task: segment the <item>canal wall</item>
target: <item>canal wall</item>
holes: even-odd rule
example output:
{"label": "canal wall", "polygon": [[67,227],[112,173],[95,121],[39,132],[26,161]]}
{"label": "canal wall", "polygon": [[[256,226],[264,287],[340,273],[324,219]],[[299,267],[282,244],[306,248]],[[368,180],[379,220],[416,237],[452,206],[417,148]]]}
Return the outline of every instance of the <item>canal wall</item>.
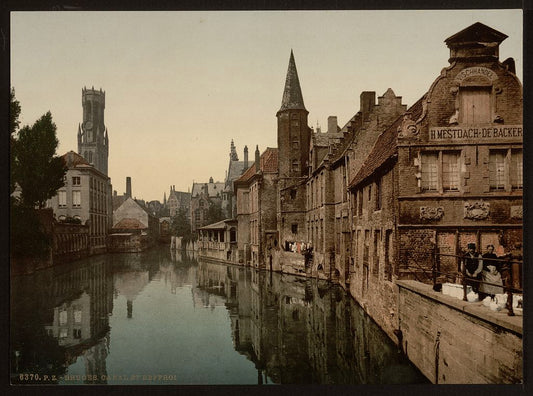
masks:
{"label": "canal wall", "polygon": [[431,382],[441,384],[471,383],[475,384],[498,383],[521,383],[523,379],[522,367],[522,316],[509,317],[506,313],[493,311],[479,303],[470,303],[433,291],[431,286],[414,281],[397,281],[399,292],[398,306],[399,326],[402,337],[401,342],[402,348],[408,357]]}

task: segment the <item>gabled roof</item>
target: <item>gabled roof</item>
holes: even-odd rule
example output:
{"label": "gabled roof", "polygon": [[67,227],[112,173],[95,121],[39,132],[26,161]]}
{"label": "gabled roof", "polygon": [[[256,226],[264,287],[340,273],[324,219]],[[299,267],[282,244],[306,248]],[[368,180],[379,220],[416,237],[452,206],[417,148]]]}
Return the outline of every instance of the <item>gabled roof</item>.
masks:
{"label": "gabled roof", "polygon": [[240,178],[235,181],[238,182],[245,182],[252,178],[253,174],[254,176],[256,172],[255,166],[255,162],[253,162],[250,167],[246,170]]}
{"label": "gabled roof", "polygon": [[79,165],[82,165],[91,166],[85,158],[79,154],[71,150],[62,156],[63,159],[65,163],[68,168],[73,168]]}
{"label": "gabled roof", "polygon": [[190,204],[191,197],[191,193],[172,190],[171,191],[167,200],[167,203],[173,197],[182,204],[186,204],[184,205],[186,206]]}
{"label": "gabled roof", "polygon": [[292,49],[291,51],[285,86],[280,111],[292,109],[301,109],[306,110],[304,104],[303,98],[296,68]]}
{"label": "gabled roof", "polygon": [[[260,170],[264,173],[278,173],[278,159],[279,155],[278,152],[278,148],[267,148],[263,153],[260,158]],[[244,173],[240,178],[235,181],[239,182],[246,182],[250,180],[256,173],[255,161]]]}
{"label": "gabled roof", "polygon": [[117,210],[125,201],[127,198],[127,196],[125,195],[119,195],[121,196],[116,195],[118,196],[113,196],[112,199],[113,211]]}
{"label": "gabled roof", "polygon": [[193,199],[196,195],[201,193],[205,185],[207,185],[208,189],[208,193],[209,197],[216,197],[218,193],[222,193],[224,190],[224,183],[219,182],[215,182],[213,183],[193,183],[192,192],[191,191],[191,196]]}
{"label": "gabled roof", "polygon": [[[390,159],[397,154],[397,141],[398,127],[402,125],[404,113],[393,122],[392,125],[379,135],[375,144],[358,172],[349,184],[348,188],[352,188],[363,182]],[[411,114],[411,118],[415,120],[421,116],[423,108],[422,107],[422,103],[425,97],[425,95],[405,112]]]}
{"label": "gabled roof", "polygon": [[133,218],[124,218],[112,227],[114,229],[146,229],[147,227],[142,223],[138,220]]}
{"label": "gabled roof", "polygon": [[233,181],[239,178],[241,175],[244,169],[244,161],[236,161],[230,160],[227,178],[226,181],[228,184]]}
{"label": "gabled roof", "polygon": [[274,173],[278,172],[278,148],[267,148],[260,158],[260,168],[263,173]]}
{"label": "gabled roof", "polygon": [[478,42],[489,43],[491,42],[500,43],[508,37],[508,36],[479,22],[477,22],[472,25],[451,36],[444,41],[448,46],[456,44]]}

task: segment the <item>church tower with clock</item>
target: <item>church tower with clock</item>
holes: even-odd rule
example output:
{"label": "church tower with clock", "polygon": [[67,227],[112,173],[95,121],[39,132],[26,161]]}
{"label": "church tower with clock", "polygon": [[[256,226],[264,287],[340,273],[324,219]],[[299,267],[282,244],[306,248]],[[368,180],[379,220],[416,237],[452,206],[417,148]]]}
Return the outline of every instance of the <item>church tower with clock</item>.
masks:
{"label": "church tower with clock", "polygon": [[91,89],[83,88],[82,93],[83,121],[78,128],[78,153],[81,155],[98,170],[107,176],[108,172],[108,161],[109,147],[108,132],[104,122],[105,96],[105,91],[99,90],[95,90],[93,86]]}

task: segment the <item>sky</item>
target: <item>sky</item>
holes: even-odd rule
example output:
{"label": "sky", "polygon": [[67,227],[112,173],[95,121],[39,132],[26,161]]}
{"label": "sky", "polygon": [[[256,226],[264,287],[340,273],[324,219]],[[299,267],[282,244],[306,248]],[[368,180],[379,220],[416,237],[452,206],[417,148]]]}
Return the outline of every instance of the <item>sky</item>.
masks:
{"label": "sky", "polygon": [[188,191],[194,182],[223,181],[228,168],[230,143],[233,138],[240,161],[246,144],[249,149],[249,157],[252,162],[257,144],[261,152],[277,145],[277,112],[280,107],[291,48],[294,55],[310,126],[327,130],[327,116],[337,116],[341,128],[359,109],[359,96],[362,91],[375,91],[379,97],[390,87],[409,107],[425,93],[444,67],[448,66],[449,50],[444,43],[445,39],[476,22],[481,22],[509,36],[500,46],[500,62],[512,56],[516,63],[517,75],[522,81],[522,10],[475,10],[399,11],[362,11],[104,12],[11,12],[11,84],[21,105],[21,126],[30,125],[49,110],[57,127],[58,155],[77,150],[78,124],[82,122],[81,92],[83,87],[101,89],[106,92],[105,123],[109,133],[109,175],[114,189],[120,194],[125,193],[126,177],[132,177],[132,195],[138,199],[163,201],[172,184],[179,191]]}

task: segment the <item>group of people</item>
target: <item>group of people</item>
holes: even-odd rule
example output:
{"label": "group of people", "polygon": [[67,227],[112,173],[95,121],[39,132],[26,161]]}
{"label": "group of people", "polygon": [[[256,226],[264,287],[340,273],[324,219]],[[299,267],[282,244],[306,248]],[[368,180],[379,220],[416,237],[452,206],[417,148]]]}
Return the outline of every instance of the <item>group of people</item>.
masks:
{"label": "group of people", "polygon": [[462,261],[463,267],[459,270],[464,271],[466,278],[466,284],[471,286],[474,292],[478,293],[480,299],[490,296],[493,297],[497,294],[502,294],[504,291],[503,286],[509,284],[509,269],[506,263],[505,257],[499,257],[494,253],[495,249],[493,245],[490,244],[486,246],[487,251],[483,254],[477,253],[475,243],[469,243],[467,246],[468,250]]}

